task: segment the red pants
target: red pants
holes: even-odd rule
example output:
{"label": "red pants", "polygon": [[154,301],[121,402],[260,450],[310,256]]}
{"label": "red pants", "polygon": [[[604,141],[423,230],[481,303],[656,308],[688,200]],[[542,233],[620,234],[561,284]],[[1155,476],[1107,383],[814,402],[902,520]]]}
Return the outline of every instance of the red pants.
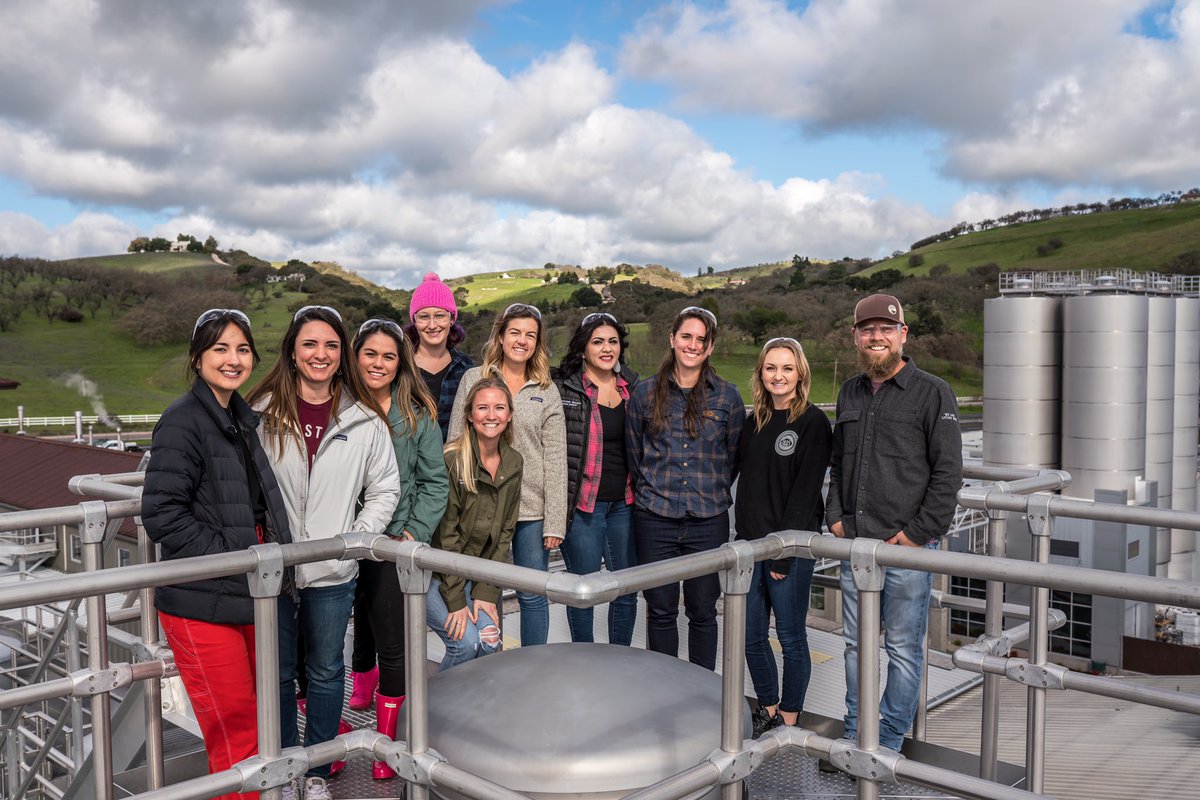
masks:
{"label": "red pants", "polygon": [[[254,625],[215,624],[173,616],[159,611],[159,619],[199,725],[207,752],[210,774],[226,770],[236,763],[257,754],[258,739],[256,710]],[[256,800],[258,792],[225,795],[223,800]]]}

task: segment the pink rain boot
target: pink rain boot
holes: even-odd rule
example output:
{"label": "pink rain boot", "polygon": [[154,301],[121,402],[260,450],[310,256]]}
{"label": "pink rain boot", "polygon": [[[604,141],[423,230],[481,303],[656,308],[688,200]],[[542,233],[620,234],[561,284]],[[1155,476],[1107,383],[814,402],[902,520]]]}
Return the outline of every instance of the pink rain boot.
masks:
{"label": "pink rain boot", "polygon": [[[376,703],[377,731],[394,740],[399,716],[405,697],[391,697],[378,694]],[[372,778],[376,780],[383,780],[395,777],[396,773],[383,761],[374,761],[372,768]]]}
{"label": "pink rain boot", "polygon": [[379,680],[379,671],[377,665],[367,672],[352,672],[353,681],[352,692],[349,701],[349,708],[355,710],[365,710],[371,706]]}
{"label": "pink rain boot", "polygon": [[[341,772],[346,766],[346,762],[340,760],[331,762],[329,776],[332,777]],[[338,733],[339,735],[353,731],[352,726],[343,719],[339,721]]]}

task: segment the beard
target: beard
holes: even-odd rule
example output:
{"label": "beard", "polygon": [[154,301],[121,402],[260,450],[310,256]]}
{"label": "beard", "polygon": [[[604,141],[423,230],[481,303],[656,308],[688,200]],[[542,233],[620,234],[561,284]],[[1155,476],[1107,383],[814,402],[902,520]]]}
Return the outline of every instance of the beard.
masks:
{"label": "beard", "polygon": [[897,350],[889,350],[877,355],[860,349],[856,353],[859,368],[873,381],[881,382],[891,377],[896,370],[902,359],[901,353]]}

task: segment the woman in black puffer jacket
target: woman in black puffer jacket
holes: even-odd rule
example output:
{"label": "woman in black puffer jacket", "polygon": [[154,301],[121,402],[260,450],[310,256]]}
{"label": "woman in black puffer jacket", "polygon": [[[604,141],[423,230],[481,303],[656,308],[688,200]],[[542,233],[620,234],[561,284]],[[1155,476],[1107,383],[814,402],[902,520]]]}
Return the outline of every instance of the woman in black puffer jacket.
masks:
{"label": "woman in black puffer jacket", "polygon": [[[196,375],[191,389],[168,408],[156,426],[143,490],[141,517],[148,536],[160,545],[163,561],[242,550],[263,542],[290,543],[288,519],[276,479],[256,433],[258,418],[237,392],[258,360],[247,316],[238,310],[212,309],[198,317],[189,348],[189,369]],[[211,772],[221,771],[257,753],[254,617],[247,576],[243,574],[160,587],[155,594],[159,618],[203,735]],[[293,592],[286,577],[284,591]],[[225,797],[257,797],[255,793]]]}
{"label": "woman in black puffer jacket", "polygon": [[[630,522],[630,507],[633,495],[625,457],[624,420],[626,404],[639,377],[624,363],[629,333],[614,316],[604,311],[586,315],[569,343],[567,354],[552,375],[561,395],[566,425],[568,480],[568,533],[560,547],[569,572],[584,575],[599,570],[602,562],[611,571],[632,567],[636,562]],[[630,645],[636,616],[636,593],[614,599],[609,608],[608,635],[609,643]],[[573,642],[593,642],[593,609],[566,609]]]}

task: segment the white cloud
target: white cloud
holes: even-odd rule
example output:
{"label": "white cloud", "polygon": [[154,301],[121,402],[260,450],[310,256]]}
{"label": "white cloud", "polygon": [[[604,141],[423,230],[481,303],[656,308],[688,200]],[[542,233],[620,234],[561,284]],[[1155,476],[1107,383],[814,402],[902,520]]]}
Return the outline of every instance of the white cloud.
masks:
{"label": "white cloud", "polygon": [[131,239],[137,235],[135,227],[110,215],[91,212],[84,212],[68,223],[50,229],[31,215],[9,211],[0,211],[0,242],[4,243],[4,254],[32,256],[54,259],[63,259],[88,254],[124,253]]}
{"label": "white cloud", "polygon": [[816,0],[795,11],[779,0],[732,0],[717,8],[684,1],[647,18],[625,42],[622,61],[628,73],[674,87],[685,107],[767,114],[798,123],[811,131],[896,130],[909,126],[940,131],[947,143],[946,170],[961,179],[999,184],[1033,180],[1054,186],[1069,183],[1140,186],[1152,191],[1192,184],[1200,175],[1200,68],[1200,1],[1176,1],[1167,24],[1172,38],[1150,40],[1127,30],[1150,0],[1133,5],[1125,0],[978,0],[931,0],[917,4],[892,0]]}
{"label": "white cloud", "polygon": [[[117,3],[28,0],[0,9],[0,174],[37,192],[90,206],[134,206],[166,218],[151,234],[208,236],[274,261],[293,257],[334,260],[392,285],[411,285],[429,268],[454,273],[555,263],[656,262],[686,270],[708,264],[725,267],[804,254],[822,257],[883,254],[944,225],[920,206],[891,199],[885,176],[856,173],[762,181],[676,116],[617,103],[618,77],[599,64],[592,48],[577,42],[543,54],[516,74],[503,74],[466,41],[463,32],[481,3],[344,3],[334,12],[324,3],[263,0],[193,4],[169,9],[148,0]],[[630,45],[627,63],[666,77],[680,65],[671,49],[693,42],[705,58],[729,57],[723,69],[751,77],[760,100],[795,77],[797,67],[778,53],[798,33],[817,43],[809,23],[774,4],[738,2],[718,14],[720,25],[742,24],[757,53],[726,54],[705,13],[684,5],[678,20],[649,24]],[[4,250],[47,239],[42,256],[121,251],[136,232],[106,214],[85,213],[61,230],[43,231],[22,214],[5,217]],[[883,23],[860,1],[839,8],[818,2],[812,6],[821,36],[862,34]],[[848,96],[818,123],[863,114],[875,101]],[[788,101],[790,112],[827,105],[825,90],[807,89]],[[832,71],[833,56],[803,49],[799,66]],[[649,31],[662,31],[660,59],[648,67]],[[965,116],[960,93],[944,100],[944,116]],[[721,72],[700,64],[698,81]]]}

